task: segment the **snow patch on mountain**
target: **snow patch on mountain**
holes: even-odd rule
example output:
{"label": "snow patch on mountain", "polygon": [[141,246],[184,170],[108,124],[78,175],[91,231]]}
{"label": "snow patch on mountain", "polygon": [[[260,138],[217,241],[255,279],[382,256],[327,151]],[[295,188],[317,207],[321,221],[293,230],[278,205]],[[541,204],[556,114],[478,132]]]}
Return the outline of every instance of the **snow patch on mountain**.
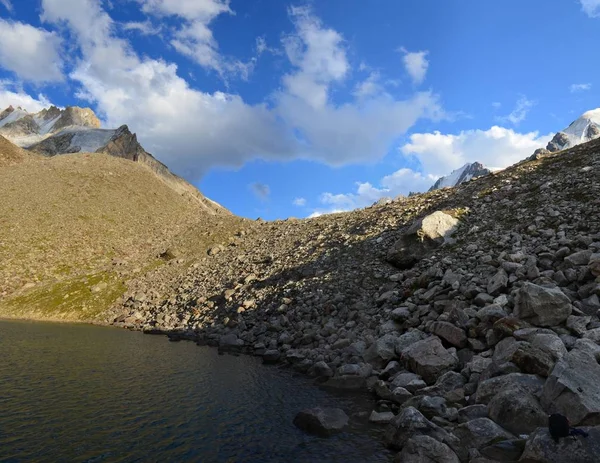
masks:
{"label": "snow patch on mountain", "polygon": [[562,131],[557,133],[547,146],[547,151],[554,152],[564,150],[600,137],[600,107],[586,112]]}
{"label": "snow patch on mountain", "polygon": [[468,163],[460,168],[453,171],[448,175],[439,178],[429,191],[432,191],[438,189],[457,186],[462,183],[472,180],[474,178],[489,174],[491,170],[485,167],[481,163],[475,162],[473,163]]}
{"label": "snow patch on mountain", "polygon": [[28,115],[27,111],[20,108],[14,109],[11,107],[1,113],[6,115],[0,119],[0,128],[6,126],[6,125],[17,121]]}
{"label": "snow patch on mountain", "polygon": [[81,127],[74,127],[61,131],[58,135],[65,133],[73,133],[74,135],[71,141],[71,148],[75,148],[79,147],[79,152],[94,152],[106,145],[115,134],[116,130],[104,129],[89,129]]}

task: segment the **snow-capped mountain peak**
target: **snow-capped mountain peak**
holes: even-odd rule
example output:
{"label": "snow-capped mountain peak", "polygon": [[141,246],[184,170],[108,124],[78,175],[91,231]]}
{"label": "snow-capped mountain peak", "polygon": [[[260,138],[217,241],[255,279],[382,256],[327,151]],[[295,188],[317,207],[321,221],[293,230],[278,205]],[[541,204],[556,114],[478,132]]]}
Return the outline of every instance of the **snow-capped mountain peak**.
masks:
{"label": "snow-capped mountain peak", "polygon": [[20,107],[16,109],[10,106],[0,113],[0,134],[18,146],[27,148],[48,138],[68,128],[79,128],[100,129],[100,121],[90,108],[68,107],[61,109],[54,106],[36,113],[30,113]]}
{"label": "snow-capped mountain peak", "polygon": [[579,144],[587,142],[600,137],[600,107],[586,112],[562,131],[557,133],[549,143],[546,149],[551,152],[559,151],[570,148]]}
{"label": "snow-capped mountain peak", "polygon": [[491,171],[478,162],[468,163],[460,168],[453,171],[448,175],[439,178],[429,191],[432,191],[438,189],[457,186],[474,178],[489,174]]}

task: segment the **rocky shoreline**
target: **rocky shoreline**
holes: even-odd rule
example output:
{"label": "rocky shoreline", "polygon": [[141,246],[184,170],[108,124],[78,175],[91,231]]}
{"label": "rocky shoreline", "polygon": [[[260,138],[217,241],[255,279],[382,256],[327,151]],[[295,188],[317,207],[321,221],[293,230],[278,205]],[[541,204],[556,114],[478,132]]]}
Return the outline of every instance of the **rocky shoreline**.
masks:
{"label": "rocky shoreline", "polygon": [[[370,420],[386,427],[385,445],[400,452],[397,462],[468,462],[519,461],[591,462],[600,451],[600,230],[600,142],[592,142],[567,151],[530,161],[448,190],[439,190],[355,212],[302,221],[257,222],[222,245],[210,248],[204,258],[195,262],[178,261],[134,283],[105,321],[115,325],[155,334],[167,334],[171,340],[188,339],[229,351],[261,356],[265,363],[285,364],[314,378],[322,386],[345,390],[370,390],[379,399]],[[558,412],[589,432],[590,438],[565,439],[556,445],[547,431],[548,414]]]}

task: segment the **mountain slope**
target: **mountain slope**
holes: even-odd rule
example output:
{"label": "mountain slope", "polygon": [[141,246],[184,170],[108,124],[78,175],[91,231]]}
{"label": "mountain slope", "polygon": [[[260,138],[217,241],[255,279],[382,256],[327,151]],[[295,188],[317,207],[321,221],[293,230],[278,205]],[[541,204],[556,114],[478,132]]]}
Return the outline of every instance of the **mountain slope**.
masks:
{"label": "mountain slope", "polygon": [[600,108],[588,111],[572,123],[567,128],[562,131],[557,133],[549,143],[546,148],[549,152],[554,152],[570,148],[582,143],[585,143],[600,137]]}
{"label": "mountain slope", "polygon": [[466,181],[479,177],[490,174],[491,171],[478,162],[475,162],[470,164],[468,163],[446,176],[439,178],[429,191],[435,190],[448,187],[455,187]]}
{"label": "mountain slope", "polygon": [[28,152],[16,146],[9,141],[5,138],[0,135],[0,168],[12,165],[18,164],[27,160],[34,158],[35,156]]}
{"label": "mountain slope", "polygon": [[177,237],[193,231],[202,236],[194,241],[177,240],[181,255],[205,254],[208,247],[242,220],[230,215],[213,215],[190,195],[183,195],[156,175],[147,165],[104,154],[73,154],[48,158],[31,155],[0,137],[0,159],[22,160],[23,156],[29,156],[28,162],[0,164],[0,297],[0,316],[47,319],[91,319],[124,291],[128,280],[152,268],[165,264],[173,252],[165,253]]}

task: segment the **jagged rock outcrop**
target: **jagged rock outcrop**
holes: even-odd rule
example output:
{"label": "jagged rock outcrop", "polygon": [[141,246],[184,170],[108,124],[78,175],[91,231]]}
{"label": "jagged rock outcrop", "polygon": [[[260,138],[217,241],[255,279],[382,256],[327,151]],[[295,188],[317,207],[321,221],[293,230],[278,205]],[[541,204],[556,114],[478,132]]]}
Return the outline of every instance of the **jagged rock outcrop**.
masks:
{"label": "jagged rock outcrop", "polygon": [[429,191],[437,190],[442,188],[455,187],[470,180],[490,174],[492,172],[482,164],[478,162],[468,163],[460,168],[455,170],[448,175],[440,178],[436,181]]}
{"label": "jagged rock outcrop", "polygon": [[[30,113],[20,108],[9,107],[0,114],[0,134],[19,146],[28,148],[68,128],[77,128],[100,129],[101,122],[90,108],[70,107],[62,109],[52,106],[37,113]],[[65,152],[78,152],[73,150]]]}
{"label": "jagged rock outcrop", "polygon": [[437,211],[419,220],[414,222],[401,236],[387,254],[387,261],[401,269],[409,269],[429,253],[443,244],[449,239],[456,229],[459,222],[456,218],[451,215],[441,211]]}

